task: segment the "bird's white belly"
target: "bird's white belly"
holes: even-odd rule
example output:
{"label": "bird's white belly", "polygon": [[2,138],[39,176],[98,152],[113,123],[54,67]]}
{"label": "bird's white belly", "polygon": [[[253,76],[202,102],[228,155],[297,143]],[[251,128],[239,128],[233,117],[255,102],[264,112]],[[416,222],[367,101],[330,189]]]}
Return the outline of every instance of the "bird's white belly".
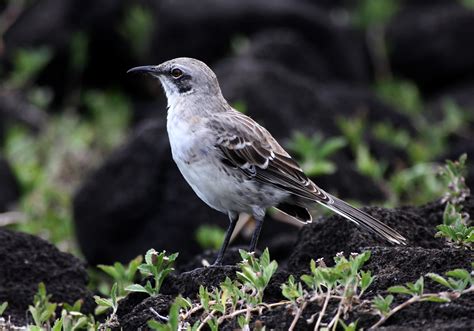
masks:
{"label": "bird's white belly", "polygon": [[181,119],[168,118],[167,126],[173,159],[177,165],[182,175],[198,196],[211,207],[222,212],[227,212],[228,209],[224,206],[221,200],[222,193],[222,188],[230,183],[225,183],[225,177],[219,176],[218,170],[212,161],[213,159],[211,153],[216,153],[211,136],[202,130],[196,130],[197,125],[192,125],[189,119],[185,121]]}
{"label": "bird's white belly", "polygon": [[204,131],[195,131],[196,126],[190,125],[182,121],[168,121],[168,132],[173,158],[184,178],[200,198],[212,208],[225,213],[231,211],[252,213],[253,208],[257,206],[265,208],[277,204],[286,193],[275,192],[274,188],[262,186],[257,187],[255,181],[247,179],[244,174],[237,169],[233,169],[223,164],[215,147],[212,133]]}

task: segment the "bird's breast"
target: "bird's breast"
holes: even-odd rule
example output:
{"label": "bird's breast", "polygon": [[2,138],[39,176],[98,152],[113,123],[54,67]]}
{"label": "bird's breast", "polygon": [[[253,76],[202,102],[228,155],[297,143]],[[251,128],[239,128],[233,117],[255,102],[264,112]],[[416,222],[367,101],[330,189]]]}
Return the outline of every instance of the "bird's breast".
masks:
{"label": "bird's breast", "polygon": [[192,164],[203,160],[208,155],[210,146],[212,146],[208,141],[209,139],[199,117],[195,116],[190,116],[186,118],[177,118],[169,117],[167,123],[167,127],[173,158],[176,163]]}

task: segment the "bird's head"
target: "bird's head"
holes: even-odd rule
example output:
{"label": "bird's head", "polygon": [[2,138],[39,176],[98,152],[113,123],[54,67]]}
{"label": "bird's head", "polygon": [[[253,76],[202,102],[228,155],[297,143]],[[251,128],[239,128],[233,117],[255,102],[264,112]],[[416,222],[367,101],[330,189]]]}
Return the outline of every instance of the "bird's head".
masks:
{"label": "bird's head", "polygon": [[127,71],[127,73],[146,73],[160,80],[169,102],[177,97],[190,94],[203,94],[211,96],[221,95],[221,93],[216,76],[212,70],[203,62],[195,59],[182,57],[170,60],[158,65],[152,65],[135,67]]}

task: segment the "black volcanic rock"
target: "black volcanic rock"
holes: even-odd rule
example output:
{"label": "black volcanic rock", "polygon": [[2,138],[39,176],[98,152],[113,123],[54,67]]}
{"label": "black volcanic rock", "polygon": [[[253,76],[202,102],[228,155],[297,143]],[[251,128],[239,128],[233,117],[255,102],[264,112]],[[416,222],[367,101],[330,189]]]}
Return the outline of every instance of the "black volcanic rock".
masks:
{"label": "black volcanic rock", "polygon": [[411,7],[401,12],[393,18],[387,29],[387,42],[390,47],[390,62],[395,73],[402,76],[415,81],[423,91],[430,92],[435,91],[454,83],[472,79],[474,75],[474,45],[471,41],[471,37],[474,33],[474,11],[469,9],[452,0],[449,4],[418,7]]}
{"label": "black volcanic rock", "polygon": [[87,288],[88,276],[85,267],[85,263],[70,254],[60,252],[56,247],[40,238],[27,234],[14,232],[0,227],[0,302],[8,301],[8,307],[3,316],[10,319],[16,325],[26,325],[28,305],[33,304],[33,296],[38,290],[38,283],[44,282],[48,294],[52,294],[51,301],[58,303],[67,303],[72,304],[79,299],[83,299],[83,312],[87,314],[93,311],[95,304],[91,294]]}

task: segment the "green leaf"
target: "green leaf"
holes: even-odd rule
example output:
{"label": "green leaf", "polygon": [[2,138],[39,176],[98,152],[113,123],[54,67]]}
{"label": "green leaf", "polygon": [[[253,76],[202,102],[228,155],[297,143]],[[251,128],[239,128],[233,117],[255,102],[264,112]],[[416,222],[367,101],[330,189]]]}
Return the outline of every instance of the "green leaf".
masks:
{"label": "green leaf", "polygon": [[470,274],[467,270],[463,269],[457,269],[453,270],[446,272],[446,275],[452,277],[464,280],[469,280],[471,279],[471,275]]}
{"label": "green leaf", "polygon": [[391,308],[390,307],[392,303],[394,298],[393,295],[389,295],[385,297],[385,298],[379,295],[373,299],[372,302],[372,306],[378,310],[383,314],[381,315],[386,315],[390,312]]}
{"label": "green leaf", "polygon": [[392,293],[396,293],[412,295],[414,293],[404,286],[400,285],[397,286],[392,286],[387,289],[388,292]]}
{"label": "green leaf", "polygon": [[126,287],[125,290],[129,292],[137,292],[148,293],[148,290],[144,287],[141,285],[137,284],[133,284]]}
{"label": "green leaf", "polygon": [[443,277],[435,273],[429,273],[425,275],[434,281],[446,287],[451,288],[451,286],[447,280]]}
{"label": "green leaf", "polygon": [[376,277],[371,276],[371,271],[366,271],[368,272],[361,271],[361,284],[360,286],[363,293],[372,283],[375,278]]}
{"label": "green leaf", "polygon": [[445,297],[435,296],[429,296],[421,299],[421,301],[426,301],[440,303],[450,302],[450,299]]}
{"label": "green leaf", "polygon": [[14,57],[13,61],[14,69],[10,78],[10,82],[15,86],[19,87],[26,84],[34,79],[37,74],[44,68],[51,59],[53,54],[50,48],[44,47],[33,49],[20,49],[14,52]]}
{"label": "green leaf", "polygon": [[8,306],[8,302],[4,301],[6,302],[3,302],[0,306],[0,316],[2,316]]}
{"label": "green leaf", "polygon": [[102,298],[98,296],[94,296],[94,299],[97,304],[97,305],[107,307],[112,307],[113,305],[112,300],[110,299]]}
{"label": "green leaf", "polygon": [[163,324],[155,320],[149,320],[147,323],[148,327],[153,330],[163,331],[167,331],[169,330],[166,326],[166,324]]}
{"label": "green leaf", "polygon": [[63,326],[63,319],[61,318],[62,319],[57,319],[54,324],[52,328],[52,331],[61,331]]}

